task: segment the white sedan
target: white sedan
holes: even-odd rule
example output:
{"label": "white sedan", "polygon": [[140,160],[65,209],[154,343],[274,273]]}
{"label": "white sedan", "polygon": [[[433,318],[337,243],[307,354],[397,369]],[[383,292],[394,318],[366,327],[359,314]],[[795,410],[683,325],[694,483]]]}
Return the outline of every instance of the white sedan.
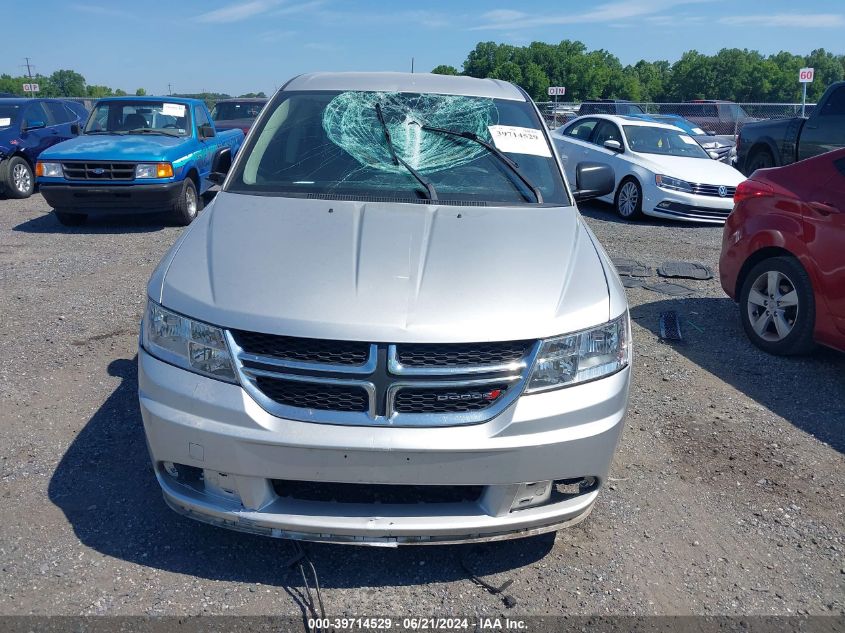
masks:
{"label": "white sedan", "polygon": [[632,221],[644,214],[657,217],[709,223],[723,223],[733,207],[733,196],[737,185],[746,178],[730,165],[712,159],[692,137],[674,126],[624,116],[592,115],[578,118],[553,132],[552,136],[570,182],[575,182],[575,166],[580,162],[591,161],[610,165],[615,173],[615,192],[601,199],[613,203],[619,215]]}

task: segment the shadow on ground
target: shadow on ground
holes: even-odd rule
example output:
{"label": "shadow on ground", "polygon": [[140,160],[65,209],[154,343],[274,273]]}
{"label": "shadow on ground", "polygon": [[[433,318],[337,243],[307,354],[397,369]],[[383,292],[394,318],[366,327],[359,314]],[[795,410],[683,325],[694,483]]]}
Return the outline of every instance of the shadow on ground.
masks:
{"label": "shadow on ground", "polygon": [[26,221],[14,227],[13,231],[42,234],[51,233],[80,234],[114,234],[155,232],[172,225],[165,214],[119,215],[104,215],[90,216],[85,224],[80,226],[68,227],[61,224],[53,213],[48,213]]}
{"label": "shadow on ground", "polygon": [[752,345],[742,330],[737,305],[727,297],[669,299],[642,304],[631,309],[631,318],[658,336],[660,312],[675,311],[680,317],[684,341],[672,345],[676,350],[693,362],[799,428],[831,446],[841,453],[845,453],[845,355],[826,348],[818,348],[813,354],[801,357],[779,357],[770,355]]}
{"label": "shadow on ground", "polygon": [[[120,385],[81,430],[61,460],[52,477],[48,488],[50,500],[62,510],[82,543],[106,555],[153,568],[210,579],[302,587],[299,569],[286,569],[285,564],[294,554],[294,546],[287,541],[233,532],[185,519],[166,507],[149,463],[137,398],[137,360],[122,359],[111,362],[108,372],[123,379]],[[554,543],[554,533],[526,539],[479,545],[406,547],[391,549],[309,543],[307,550],[316,567],[322,588],[398,586],[467,579],[468,575],[459,562],[466,559],[475,573],[484,577],[535,563],[548,554]]]}

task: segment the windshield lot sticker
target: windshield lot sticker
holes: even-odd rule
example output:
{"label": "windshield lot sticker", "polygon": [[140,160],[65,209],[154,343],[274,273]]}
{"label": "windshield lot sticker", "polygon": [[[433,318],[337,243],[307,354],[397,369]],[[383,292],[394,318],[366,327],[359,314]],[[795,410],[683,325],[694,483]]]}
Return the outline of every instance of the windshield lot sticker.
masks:
{"label": "windshield lot sticker", "polygon": [[692,145],[696,145],[697,143],[694,139],[688,136],[684,135],[680,135],[681,140],[685,143],[688,144]]}
{"label": "windshield lot sticker", "polygon": [[500,150],[507,153],[516,153],[534,155],[544,157],[551,157],[550,149],[541,131],[536,129],[513,126],[492,125],[488,128],[494,144]]}
{"label": "windshield lot sticker", "polygon": [[0,127],[5,126],[10,126],[11,124],[11,118],[0,118]]}
{"label": "windshield lot sticker", "polygon": [[162,109],[162,114],[170,116],[180,117],[184,116],[185,112],[185,106],[181,104],[168,103],[164,103]]}
{"label": "windshield lot sticker", "polygon": [[451,95],[361,92],[349,92],[339,93],[326,107],[321,122],[329,140],[352,156],[362,166],[382,172],[407,175],[406,168],[393,163],[375,107],[379,103],[397,155],[422,173],[432,173],[466,164],[484,154],[486,150],[475,142],[452,138],[422,129],[423,125],[472,132],[486,138],[487,127],[498,122],[498,112],[491,99],[473,98]]}

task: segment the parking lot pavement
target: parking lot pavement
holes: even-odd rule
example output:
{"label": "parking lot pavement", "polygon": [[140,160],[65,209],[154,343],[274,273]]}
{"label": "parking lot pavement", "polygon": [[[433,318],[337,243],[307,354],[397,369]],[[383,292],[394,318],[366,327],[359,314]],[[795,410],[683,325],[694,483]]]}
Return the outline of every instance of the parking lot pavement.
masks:
{"label": "parking lot pavement", "polygon": [[[845,605],[845,355],[823,350],[800,360],[770,357],[752,347],[742,333],[737,311],[714,280],[682,282],[695,290],[690,298],[675,299],[643,289],[629,290],[636,348],[634,384],[626,430],[606,488],[589,519],[559,534],[481,546],[377,548],[315,544],[306,546],[319,574],[327,611],[332,615],[533,614],[843,614]],[[24,201],[0,200],[0,565],[0,614],[300,614],[304,586],[298,571],[284,567],[294,550],[288,542],[230,532],[181,518],[165,507],[148,463],[136,396],[137,325],[143,309],[147,276],[181,230],[155,218],[101,218],[80,229],[61,228],[39,195]],[[654,267],[666,259],[693,260],[716,269],[722,228],[651,222],[628,224],[616,220],[609,207],[596,203],[583,207],[587,221],[611,254],[636,258]],[[680,314],[685,342],[670,344],[658,340],[658,315],[669,309]],[[460,561],[494,585],[512,579],[513,608],[472,582]]]}

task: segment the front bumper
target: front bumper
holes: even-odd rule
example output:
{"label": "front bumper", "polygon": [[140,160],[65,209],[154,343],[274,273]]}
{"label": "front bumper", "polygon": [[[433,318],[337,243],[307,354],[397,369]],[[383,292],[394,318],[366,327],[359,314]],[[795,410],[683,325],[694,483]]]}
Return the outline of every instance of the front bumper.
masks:
{"label": "front bumper", "polygon": [[[431,428],[332,426],[276,418],[265,411],[239,386],[208,379],[161,362],[140,349],[139,354],[139,398],[146,436],[156,474],[168,505],[187,516],[224,527],[276,537],[382,545],[490,540],[530,535],[570,525],[587,516],[608,473],[622,429],[630,378],[630,367],[601,380],[546,393],[523,396],[493,420],[477,425]],[[273,485],[279,480],[383,485],[442,486],[481,486],[483,491],[476,500],[458,502],[405,504],[349,503],[278,496]],[[553,498],[539,506],[512,509],[525,483],[595,477],[595,485],[574,496]],[[203,470],[201,481],[185,482],[167,472],[166,461]]]}
{"label": "front bumper", "polygon": [[79,184],[59,184],[39,180],[40,191],[49,205],[64,212],[89,214],[100,213],[154,213],[163,211],[173,207],[181,193],[183,182],[131,184],[117,185]]}
{"label": "front bumper", "polygon": [[646,193],[643,205],[643,212],[649,215],[669,219],[678,219],[695,222],[718,224],[723,224],[733,208],[733,198],[729,196],[723,197],[689,194],[682,192],[669,191],[655,187],[650,187]]}

